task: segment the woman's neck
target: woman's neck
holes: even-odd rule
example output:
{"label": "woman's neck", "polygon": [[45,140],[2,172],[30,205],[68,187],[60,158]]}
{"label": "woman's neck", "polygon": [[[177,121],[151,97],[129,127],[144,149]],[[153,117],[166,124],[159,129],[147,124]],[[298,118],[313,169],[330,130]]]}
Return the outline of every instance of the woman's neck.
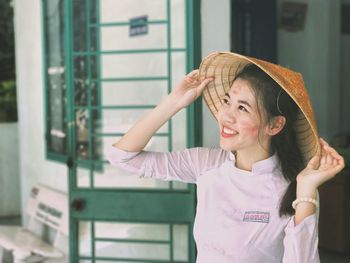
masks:
{"label": "woman's neck", "polygon": [[234,152],[236,161],[235,162],[235,166],[241,170],[252,171],[252,168],[255,163],[266,159],[270,157],[272,154],[264,150],[260,150],[262,151],[256,151],[252,153],[253,152],[236,151],[235,154]]}

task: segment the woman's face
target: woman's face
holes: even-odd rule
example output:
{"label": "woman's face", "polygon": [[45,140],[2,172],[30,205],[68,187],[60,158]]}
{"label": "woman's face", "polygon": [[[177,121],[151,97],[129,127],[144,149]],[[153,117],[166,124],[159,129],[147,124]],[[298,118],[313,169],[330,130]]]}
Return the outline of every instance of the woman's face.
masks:
{"label": "woman's face", "polygon": [[259,111],[256,98],[252,88],[250,88],[250,83],[246,80],[238,78],[234,82],[231,88],[222,100],[223,104],[218,111],[218,120],[220,132],[220,146],[222,149],[240,152],[238,151],[254,154],[258,152],[265,151],[268,149],[269,145],[270,136],[265,132],[267,125],[262,123],[261,119],[264,114],[262,110]]}

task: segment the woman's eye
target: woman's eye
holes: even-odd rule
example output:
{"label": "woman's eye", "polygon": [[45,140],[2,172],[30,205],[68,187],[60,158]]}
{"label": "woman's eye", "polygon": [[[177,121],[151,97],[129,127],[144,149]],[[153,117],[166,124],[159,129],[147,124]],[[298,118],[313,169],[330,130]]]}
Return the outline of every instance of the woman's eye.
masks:
{"label": "woman's eye", "polygon": [[239,104],[239,108],[238,106],[239,110],[241,110],[247,112],[248,112],[246,108],[244,106],[240,105]]}
{"label": "woman's eye", "polygon": [[228,102],[228,99],[224,98],[222,99],[225,104],[228,104],[229,100]]}

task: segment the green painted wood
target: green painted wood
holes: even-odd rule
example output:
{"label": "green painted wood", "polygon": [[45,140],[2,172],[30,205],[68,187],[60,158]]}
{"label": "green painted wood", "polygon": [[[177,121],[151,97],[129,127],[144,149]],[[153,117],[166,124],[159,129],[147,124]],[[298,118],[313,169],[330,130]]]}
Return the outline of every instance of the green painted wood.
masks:
{"label": "green painted wood", "polygon": [[165,191],[161,192],[139,191],[130,191],[102,190],[96,191],[88,189],[84,191],[82,190],[72,193],[72,197],[84,200],[86,205],[85,209],[81,212],[71,211],[71,217],[81,220],[108,220],[140,222],[169,223],[181,223],[192,222],[196,211],[190,207],[194,202],[194,197],[192,193],[174,192]]}
{"label": "green painted wood", "polygon": [[[68,106],[67,111],[67,118],[69,123],[75,124],[75,112],[73,106],[75,102],[74,99],[74,72],[72,56],[73,47],[72,16],[72,2],[68,0],[64,0],[65,10],[65,41],[64,43],[66,52],[65,55],[65,61],[67,76],[66,75],[67,97]],[[76,130],[75,125],[68,125],[68,148],[67,161],[71,158],[73,166],[70,168],[68,168],[68,194],[69,204],[71,204],[73,200],[72,193],[75,191],[72,189],[76,188],[75,171],[77,164],[74,160],[77,160],[75,148],[76,144],[76,137],[75,139]],[[78,262],[78,257],[77,252],[79,248],[78,237],[79,226],[77,221],[70,216],[69,219],[69,262]],[[71,214],[71,208],[69,212]]]}

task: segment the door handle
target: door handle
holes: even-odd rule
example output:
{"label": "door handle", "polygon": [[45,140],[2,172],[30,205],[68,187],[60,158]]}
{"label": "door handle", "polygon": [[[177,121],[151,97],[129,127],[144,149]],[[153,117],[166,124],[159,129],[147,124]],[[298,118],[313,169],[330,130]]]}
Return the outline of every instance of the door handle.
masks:
{"label": "door handle", "polygon": [[80,212],[84,210],[86,205],[86,201],[84,199],[80,198],[76,198],[75,200],[74,198],[71,204],[72,211],[73,210],[77,212]]}
{"label": "door handle", "polygon": [[67,165],[69,169],[73,168],[74,163],[73,162],[73,158],[69,156],[68,156],[66,160],[66,165]]}

